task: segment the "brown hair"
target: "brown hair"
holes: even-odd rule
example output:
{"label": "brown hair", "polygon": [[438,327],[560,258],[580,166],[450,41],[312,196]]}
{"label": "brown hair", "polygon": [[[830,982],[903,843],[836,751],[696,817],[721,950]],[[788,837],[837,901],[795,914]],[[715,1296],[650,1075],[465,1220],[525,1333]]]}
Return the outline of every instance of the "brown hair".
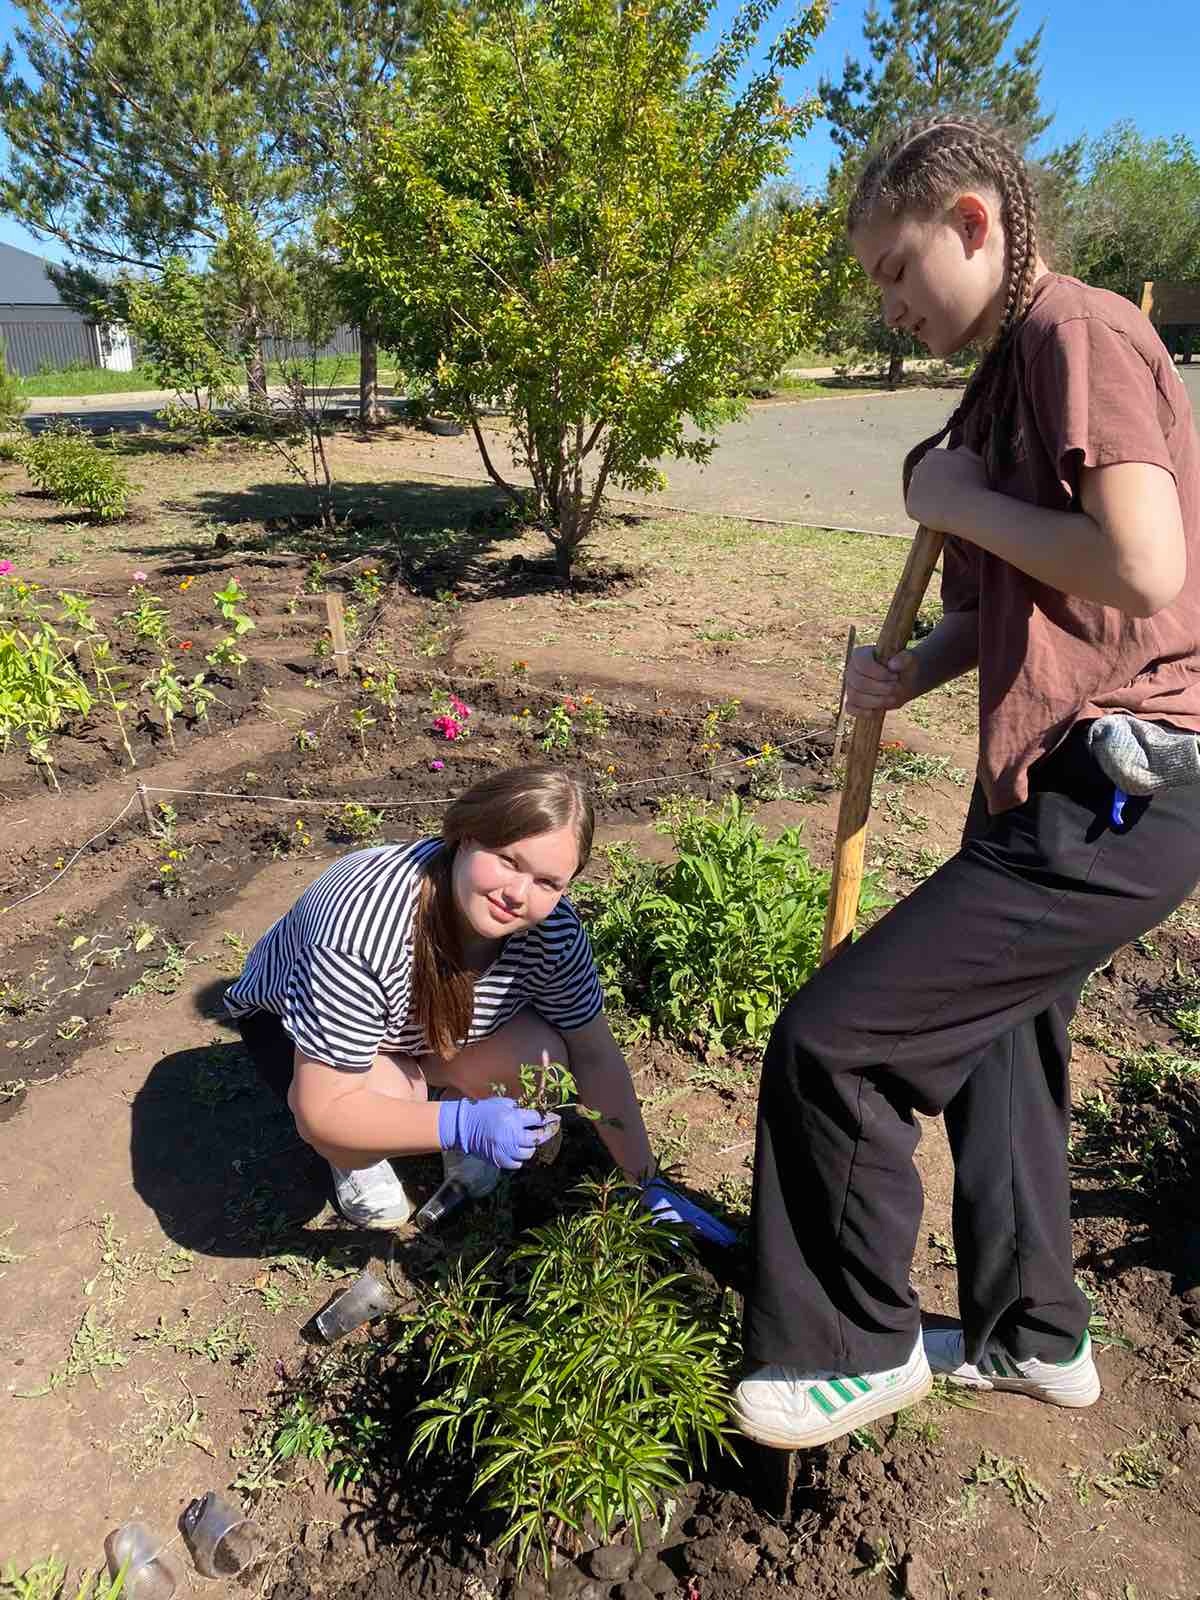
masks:
{"label": "brown hair", "polygon": [[961,191],[979,184],[994,189],[999,197],[1005,249],[1005,302],[999,329],[969,382],[962,399],[940,431],[912,448],[904,462],[904,491],[921,459],[978,408],[992,420],[984,455],[991,481],[1010,464],[1015,430],[1016,391],[1015,332],[1029,305],[1039,252],[1038,200],[1024,160],[1005,134],[982,119],[964,115],[935,115],[910,123],[871,156],[860,177],[847,216],[849,234],[879,213],[933,217]]}
{"label": "brown hair", "polygon": [[526,766],[502,771],[479,781],[452,803],[445,814],[441,832],[443,847],[432,857],[422,880],[414,924],[411,1013],[432,1050],[448,1061],[469,1031],[473,1009],[476,972],[466,966],[452,890],[452,866],[458,845],[469,838],[491,850],[567,826],[574,828],[578,854],[577,874],[586,865],[592,849],[594,814],[590,799],[576,779],[558,767]]}

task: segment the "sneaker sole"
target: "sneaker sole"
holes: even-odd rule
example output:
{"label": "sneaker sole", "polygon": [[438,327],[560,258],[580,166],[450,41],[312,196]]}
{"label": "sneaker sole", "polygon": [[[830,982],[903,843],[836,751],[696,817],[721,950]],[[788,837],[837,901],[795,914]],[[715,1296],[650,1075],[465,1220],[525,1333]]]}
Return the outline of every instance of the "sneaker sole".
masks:
{"label": "sneaker sole", "polygon": [[990,1391],[1014,1393],[1062,1408],[1073,1409],[1086,1409],[1099,1401],[1102,1391],[1098,1373],[1093,1365],[1091,1372],[1075,1390],[1053,1391],[1025,1380],[997,1378],[980,1381],[955,1376],[953,1373],[934,1373],[956,1387],[982,1392]]}
{"label": "sneaker sole", "polygon": [[411,1206],[401,1214],[381,1217],[377,1215],[366,1217],[357,1216],[335,1203],[335,1208],[340,1216],[355,1227],[371,1230],[387,1230],[399,1228],[409,1222],[414,1214],[415,1208]]}
{"label": "sneaker sole", "polygon": [[752,1419],[744,1418],[735,1406],[731,1411],[735,1425],[742,1434],[758,1443],[772,1448],[792,1450],[814,1448],[851,1433],[860,1427],[916,1405],[930,1393],[934,1375],[928,1370],[922,1379],[901,1393],[893,1390],[880,1395],[879,1399],[861,1409],[855,1408],[853,1418],[830,1419],[825,1426],[800,1438],[775,1432]]}

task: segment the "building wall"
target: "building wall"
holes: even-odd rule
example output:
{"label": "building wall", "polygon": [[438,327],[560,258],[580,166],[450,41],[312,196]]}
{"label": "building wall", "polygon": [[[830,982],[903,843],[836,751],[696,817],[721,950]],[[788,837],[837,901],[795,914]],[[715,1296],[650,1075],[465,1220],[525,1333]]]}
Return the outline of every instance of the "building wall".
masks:
{"label": "building wall", "polygon": [[[32,375],[43,368],[58,368],[80,364],[92,367],[99,365],[99,349],[95,329],[64,307],[0,305],[0,336],[5,341],[7,368],[24,376]],[[55,314],[61,309],[64,315]]]}

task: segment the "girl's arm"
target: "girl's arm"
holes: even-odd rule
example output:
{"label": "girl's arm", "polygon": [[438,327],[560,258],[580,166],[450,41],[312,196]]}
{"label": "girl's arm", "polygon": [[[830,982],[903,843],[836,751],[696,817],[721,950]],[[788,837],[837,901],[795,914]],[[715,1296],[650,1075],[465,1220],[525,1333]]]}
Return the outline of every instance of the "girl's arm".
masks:
{"label": "girl's arm", "polygon": [[371,1089],[365,1081],[367,1074],[346,1073],[308,1056],[297,1047],[294,1054],[294,1071],[288,1099],[300,1138],[337,1167],[352,1169],[370,1165],[383,1157],[434,1152],[440,1148],[438,1133],[439,1103],[388,1095]]}
{"label": "girl's arm", "polygon": [[633,1181],[642,1182],[654,1173],[655,1164],[626,1060],[613,1036],[604,1012],[580,1028],[564,1032],[571,1071],[576,1080],[581,1104],[602,1115],[596,1129],[615,1164]]}
{"label": "girl's arm", "polygon": [[1181,590],[1187,571],[1185,536],[1175,480],[1164,468],[1147,463],[1129,462],[1080,469],[1080,512],[1059,512],[1017,500],[988,488],[981,458],[962,449],[930,451],[915,469],[906,505],[913,519],[974,543],[1040,581],[1069,595],[1116,608],[1133,617],[1149,617],[1173,602]]}
{"label": "girl's arm", "polygon": [[974,611],[947,612],[930,633],[916,645],[897,654],[886,665],[876,661],[873,646],[860,647],[852,654],[847,676],[846,708],[853,716],[893,710],[978,666],[978,613]]}

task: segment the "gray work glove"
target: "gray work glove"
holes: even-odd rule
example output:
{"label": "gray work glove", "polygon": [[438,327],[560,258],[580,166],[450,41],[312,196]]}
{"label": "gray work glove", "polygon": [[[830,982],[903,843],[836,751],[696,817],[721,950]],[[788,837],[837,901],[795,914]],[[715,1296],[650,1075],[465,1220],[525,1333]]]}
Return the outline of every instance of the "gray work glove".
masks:
{"label": "gray work glove", "polygon": [[1200,736],[1126,715],[1108,714],[1091,723],[1088,735],[1089,746],[1100,767],[1118,789],[1129,795],[1148,795],[1162,789],[1200,782]]}

